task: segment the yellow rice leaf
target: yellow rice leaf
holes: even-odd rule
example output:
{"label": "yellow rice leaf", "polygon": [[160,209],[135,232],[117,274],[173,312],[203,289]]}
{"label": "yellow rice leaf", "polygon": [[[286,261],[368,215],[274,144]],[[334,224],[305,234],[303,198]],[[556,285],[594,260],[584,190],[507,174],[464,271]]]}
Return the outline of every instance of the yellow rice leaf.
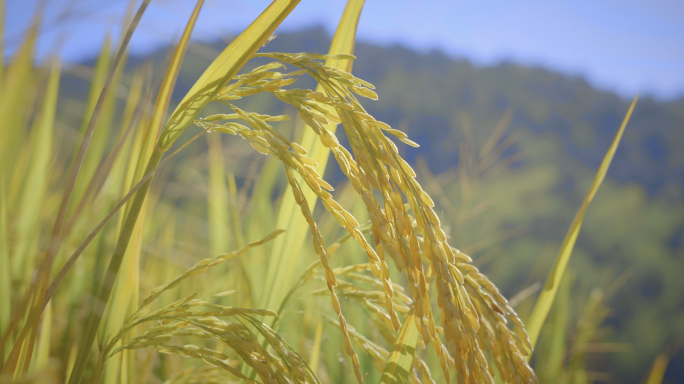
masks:
{"label": "yellow rice leaf", "polygon": [[[4,180],[0,180],[0,297],[7,298],[11,297],[11,275],[8,240],[8,231],[7,208]],[[9,324],[11,316],[11,300],[0,300],[0,335],[4,334]],[[4,357],[7,352],[8,345],[0,345],[0,361],[4,361]]]}
{"label": "yellow rice leaf", "polygon": [[[29,281],[31,268],[30,258],[37,249],[41,205],[35,202],[42,202],[46,193],[49,168],[52,150],[52,139],[53,127],[59,84],[60,66],[55,63],[50,74],[41,112],[39,117],[34,124],[31,141],[33,155],[27,175],[26,189],[20,206],[18,223],[18,237],[16,249],[17,263],[12,265],[20,277],[25,277],[24,281]],[[12,371],[16,376],[28,370],[33,350],[33,344],[22,343],[21,353],[15,353],[2,368],[8,368],[8,373],[16,367],[16,371]]]}
{"label": "yellow rice leaf", "polygon": [[[117,107],[117,97],[112,94],[107,101],[93,133],[90,143],[82,164],[72,197],[72,202],[80,203],[103,159],[110,136],[111,126]],[[110,41],[107,37],[97,63],[91,84],[91,89],[88,97],[87,108],[82,120],[81,135],[85,135],[100,94],[106,82],[111,63]],[[122,72],[126,62],[126,55],[124,55],[113,79],[110,89],[117,90]],[[71,204],[71,209],[76,208],[79,204]],[[75,158],[78,153],[73,153]]]}
{"label": "yellow rice leaf", "polygon": [[392,351],[385,365],[380,382],[382,384],[408,383],[411,369],[413,361],[413,357],[418,339],[419,333],[415,325],[415,316],[412,309],[403,324],[398,337],[392,349]]}
{"label": "yellow rice leaf", "polygon": [[559,252],[553,265],[538,299],[528,321],[526,328],[533,348],[537,342],[542,328],[556,295],[558,289],[578,236],[587,207],[593,199],[601,184],[604,179],[617,148],[620,140],[638,99],[638,96],[633,100],[621,125],[609,149],[605,156],[595,177],[590,189],[572,223],[564,239]]}
{"label": "yellow rice leaf", "polygon": [[323,326],[323,322],[324,321],[320,320],[317,326],[313,345],[310,357],[308,364],[314,374],[317,374],[320,357]]}
{"label": "yellow rice leaf", "polygon": [[59,84],[60,66],[55,63],[50,75],[44,97],[43,104],[39,117],[33,127],[29,142],[31,155],[28,168],[24,174],[25,182],[19,205],[19,216],[16,223],[17,227],[17,239],[15,245],[13,266],[15,270],[15,277],[25,282],[29,281],[34,255],[37,249],[40,232],[40,221],[43,202],[47,193],[53,142],[53,127],[55,116]]}
{"label": "yellow rice leaf", "polygon": [[218,134],[206,134],[208,145],[208,167],[209,175],[208,184],[207,209],[209,224],[209,249],[212,255],[216,255],[229,251],[229,219],[228,188],[226,184],[226,174],[222,152],[221,143],[221,136]]}
{"label": "yellow rice leaf", "polygon": [[45,309],[43,313],[38,344],[36,354],[35,371],[39,372],[48,368],[50,348],[50,344],[52,324],[52,301],[50,301]]}
{"label": "yellow rice leaf", "polygon": [[159,149],[167,150],[180,135],[195,119],[204,107],[218,92],[237,73],[273,32],[276,28],[298,4],[300,0],[276,0],[219,55],[205,71],[182,100],[174,111],[164,128],[158,142]]}
{"label": "yellow rice leaf", "polygon": [[670,360],[670,356],[666,353],[660,353],[656,358],[653,363],[651,367],[647,378],[646,379],[645,384],[661,384],[666,370]]}

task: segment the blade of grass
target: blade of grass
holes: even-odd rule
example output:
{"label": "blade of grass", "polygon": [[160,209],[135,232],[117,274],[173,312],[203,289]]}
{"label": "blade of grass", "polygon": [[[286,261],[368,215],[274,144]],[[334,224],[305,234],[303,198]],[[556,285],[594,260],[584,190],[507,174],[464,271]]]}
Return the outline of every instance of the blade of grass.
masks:
{"label": "blade of grass", "polygon": [[15,276],[23,281],[28,282],[30,279],[32,256],[37,252],[38,238],[40,234],[40,224],[42,204],[48,191],[49,169],[52,156],[53,138],[53,130],[59,85],[60,66],[56,62],[52,69],[48,80],[40,116],[33,125],[29,142],[31,155],[28,169],[25,170],[25,183],[20,199],[18,216],[16,222],[16,237],[13,255],[13,266],[17,272]]}
{"label": "blade of grass", "polygon": [[242,227],[242,221],[240,215],[240,210],[238,204],[238,194],[237,187],[234,175],[231,171],[227,176],[228,182],[228,186],[230,202],[233,208],[231,211],[235,237],[237,245],[240,249],[244,244],[244,237]]}
{"label": "blade of grass", "polygon": [[[25,372],[29,365],[19,361],[22,348],[26,346],[26,357],[30,360],[36,335],[38,322],[43,308],[43,301],[53,261],[61,245],[62,239],[62,229],[71,197],[78,174],[95,127],[106,103],[116,71],[123,57],[133,32],[137,26],[150,0],[144,0],[129,27],[125,37],[120,47],[105,84],[86,132],[79,148],[78,154],[69,176],[49,243],[47,252],[24,299],[20,304],[19,309],[16,313],[16,320],[12,322],[3,336],[3,343],[16,326],[32,299],[33,304],[26,323],[13,347],[9,357],[0,373],[14,375]],[[22,366],[20,370],[16,370],[18,364]]]}
{"label": "blade of grass", "polygon": [[[564,239],[559,252],[553,265],[538,299],[531,314],[526,328],[533,348],[535,347],[546,318],[552,305],[578,236],[586,209],[594,197],[604,179],[626,126],[632,114],[634,108],[638,99],[638,95],[632,102],[620,127],[614,139],[601,164],[590,189],[572,223]],[[532,354],[530,353],[528,360]]]}
{"label": "blade of grass", "polygon": [[[571,286],[574,279],[573,274],[569,274],[564,277],[552,310],[550,320],[550,326],[544,331],[545,343],[543,364],[537,365],[537,370],[544,382],[553,382],[553,380],[559,378],[564,368],[564,363],[566,356],[566,352],[569,314],[571,291]],[[538,359],[542,356],[537,356]]]}
{"label": "blade of grass", "polygon": [[413,361],[413,357],[418,339],[419,333],[415,323],[415,316],[412,308],[405,320],[389,357],[385,365],[380,382],[381,384],[398,383],[405,383],[409,382],[409,376]]}
{"label": "blade of grass", "polygon": [[[99,167],[105,152],[110,135],[112,121],[117,108],[117,97],[112,97],[107,103],[96,126],[92,137],[91,142],[85,157],[79,174],[79,178],[75,186],[72,198],[74,203],[78,203],[85,198],[85,194],[90,183]],[[118,86],[123,68],[125,67],[127,54],[123,58],[119,65],[110,88],[115,90]],[[108,62],[104,65],[108,67]]]}
{"label": "blade of grass", "polygon": [[[52,151],[53,124],[55,116],[60,77],[60,67],[58,63],[54,63],[49,77],[41,112],[32,130],[31,136],[32,156],[30,166],[27,172],[27,179],[19,210],[19,217],[17,221],[17,246],[15,251],[16,259],[20,265],[21,270],[19,276],[28,279],[30,275],[30,257],[37,251],[40,217],[42,205],[47,189],[48,174]],[[26,373],[31,359],[32,346],[27,345],[24,349],[26,358],[19,360],[19,372]]]}
{"label": "blade of grass", "polygon": [[[244,244],[244,239],[238,201],[238,195],[237,188],[234,176],[232,172],[227,175],[228,183],[229,203],[232,208],[230,209],[233,225],[233,232],[236,243],[240,249]],[[251,277],[247,268],[249,264],[246,254],[239,254],[238,259],[240,270],[239,279],[243,281],[244,284],[241,306],[245,307],[249,307],[253,306],[255,301],[254,298],[253,286],[251,282]]]}
{"label": "blade of grass", "polygon": [[[4,333],[9,325],[11,314],[11,267],[9,254],[8,235],[7,206],[4,180],[0,180],[0,185],[0,297],[5,298],[0,301],[0,333]],[[0,345],[0,366],[4,361],[4,356],[7,351],[8,345],[3,341]]]}
{"label": "blade of grass", "polygon": [[644,383],[645,384],[661,384],[666,370],[670,360],[670,356],[666,353],[662,353],[657,356],[652,365],[649,371],[649,373]]}
{"label": "blade of grass", "polygon": [[[139,264],[142,245],[142,238],[147,206],[149,201],[146,200],[143,206],[142,212],[132,234],[131,245],[126,251],[122,263],[125,273],[125,278],[115,280],[112,292],[112,303],[107,308],[102,318],[103,324],[98,333],[98,345],[102,351],[110,336],[118,333],[124,322],[125,317],[132,301],[139,289]],[[121,358],[108,360],[104,366],[105,372],[103,383],[107,384],[121,382],[129,378],[121,369]],[[142,157],[131,161],[128,165],[128,172],[131,176],[124,188],[128,189],[132,181],[143,177],[144,161]],[[148,127],[147,132],[140,131],[136,138],[141,146],[147,146],[140,152],[149,154],[154,144],[154,131]],[[99,378],[99,371],[93,375]],[[122,359],[129,354],[124,352]],[[98,368],[102,367],[98,363]],[[123,214],[121,218],[123,223]]]}
{"label": "blade of grass", "polygon": [[40,335],[37,348],[35,366],[35,371],[39,372],[48,368],[50,349],[50,343],[52,327],[52,302],[50,302],[44,312],[40,329]]}
{"label": "blade of grass", "polygon": [[[144,112],[149,106],[149,101],[152,95],[151,87],[147,86],[148,90],[145,93],[144,99],[141,99],[142,93],[143,74],[141,72],[134,75],[130,91],[127,98],[128,103],[121,126],[126,128],[121,130],[120,135],[106,159],[99,168],[91,180],[81,199],[65,227],[66,233],[69,233],[79,219],[80,215],[89,205],[89,199],[97,193],[98,189],[104,189],[103,183],[107,182],[111,183],[115,179],[119,180],[120,171],[117,167],[125,162],[118,161],[121,157],[128,158],[124,153],[130,152],[130,143],[129,136],[141,122]],[[115,187],[110,189],[119,193],[119,189]],[[107,187],[112,187],[111,184]]]}
{"label": "blade of grass", "polygon": [[212,254],[220,254],[228,250],[229,242],[229,227],[228,189],[226,183],[226,175],[222,150],[221,137],[217,134],[206,136],[208,144],[208,155],[209,185],[207,203],[209,226],[209,248]]}
{"label": "blade of grass", "polygon": [[319,360],[320,362],[321,345],[323,329],[323,321],[319,320],[316,330],[314,341],[312,348],[312,350],[308,364],[314,374],[317,374],[318,370]]}
{"label": "blade of grass", "polygon": [[103,220],[97,225],[77,248],[69,259],[62,268],[56,275],[53,281],[46,291],[44,306],[46,306],[48,302],[52,297],[66,275],[85,249],[102,229],[105,225],[154,175],[158,169],[162,167],[171,159],[206,132],[202,131],[185,143],[159,163],[156,167],[146,173],[142,179],[114,206]]}
{"label": "blade of grass", "polygon": [[157,145],[159,150],[168,150],[182,132],[190,126],[206,104],[208,104],[220,89],[229,82],[232,78],[262,45],[275,29],[296,6],[300,0],[276,0],[214,60],[197,81],[175,109],[164,128]]}
{"label": "blade of grass", "polygon": [[[276,228],[287,228],[287,233],[275,240],[269,260],[269,264],[259,308],[277,310],[294,282],[294,272],[298,263],[308,226],[288,186],[284,194],[278,213],[276,224]],[[329,54],[353,54],[354,50],[356,31],[360,14],[364,4],[364,0],[349,0],[347,4],[330,46]],[[310,156],[319,164],[316,170],[320,175],[324,175],[330,151],[327,147],[323,146],[312,129],[305,129],[301,144]],[[335,60],[331,59],[326,61],[326,65],[351,72],[353,60]],[[318,197],[309,189],[303,189],[303,194],[312,213]],[[326,128],[332,132],[336,130],[337,124],[327,124]],[[319,84],[316,90],[322,93],[323,87]],[[271,324],[275,319],[267,319],[267,323]],[[297,179],[300,184],[303,180]]]}

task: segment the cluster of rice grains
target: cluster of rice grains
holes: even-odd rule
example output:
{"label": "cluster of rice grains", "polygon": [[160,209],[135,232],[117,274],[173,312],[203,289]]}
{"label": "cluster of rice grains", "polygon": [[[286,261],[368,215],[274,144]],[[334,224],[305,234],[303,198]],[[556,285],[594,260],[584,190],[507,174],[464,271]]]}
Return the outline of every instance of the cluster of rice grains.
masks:
{"label": "cluster of rice grains", "polygon": [[[239,360],[231,360],[225,352],[192,345],[170,345],[166,343],[175,337],[194,337],[202,339],[213,339],[230,348],[241,361],[252,367],[263,383],[320,383],[303,359],[273,330],[254,317],[257,316],[276,316],[276,312],[268,310],[240,308],[218,305],[214,300],[231,294],[235,291],[228,291],[206,298],[198,298],[196,293],[151,312],[150,307],[162,294],[191,276],[197,275],[272,239],[284,231],[275,231],[264,239],[250,243],[237,251],[221,255],[212,259],[203,259],[171,282],[155,289],[144,299],[141,308],[127,319],[120,332],[108,342],[103,354],[104,361],[125,349],[152,348],[163,353],[201,359],[214,368],[193,369],[180,372],[169,381],[174,383],[225,382],[227,377],[221,372],[228,372],[233,376],[249,382],[256,382],[246,376],[237,368]],[[125,336],[128,331],[143,323],[154,324],[149,329],[126,341]],[[262,335],[273,352],[260,344],[255,331]]]}
{"label": "cluster of rice grains", "polygon": [[[388,134],[409,145],[416,146],[404,133],[376,120],[364,110],[355,95],[377,99],[372,85],[344,71],[324,65],[326,59],[354,59],[349,55],[262,53],[254,56],[277,60],[238,77],[217,95],[215,99],[229,106],[234,113],[212,116],[197,120],[196,124],[206,129],[241,136],[260,152],[275,157],[284,164],[294,197],[310,227],[314,248],[320,258],[328,287],[345,341],[345,348],[355,368],[357,379],[361,381],[358,359],[352,347],[349,328],[343,316],[335,289],[337,283],[335,274],[328,264],[328,256],[324,242],[306,202],[294,173],[320,198],[323,204],[368,255],[370,270],[382,284],[383,301],[392,327],[396,332],[401,325],[393,303],[395,292],[385,260],[385,254],[389,254],[400,271],[405,271],[415,311],[416,325],[425,344],[432,342],[448,381],[450,366],[455,367],[459,383],[493,383],[494,372],[486,356],[490,354],[503,381],[511,383],[533,383],[538,380],[524,358],[531,348],[521,321],[495,286],[471,264],[471,258],[448,245],[447,238],[433,209],[434,203],[416,180],[416,173],[401,156]],[[359,229],[358,222],[334,200],[329,192],[333,188],[315,171],[316,161],[308,157],[304,148],[278,132],[269,122],[285,120],[288,116],[270,116],[247,112],[233,105],[229,101],[264,92],[271,93],[284,102],[297,108],[301,117],[317,135],[324,146],[330,149],[342,170],[362,198],[371,218],[373,246],[369,244]],[[303,89],[282,89],[295,82],[294,76],[307,73],[323,86],[324,93]],[[324,126],[330,123],[342,123],[354,156],[339,143],[334,134]],[[430,282],[433,277],[436,290],[443,335],[439,334],[430,300]],[[274,70],[287,64],[298,67],[297,71],[284,74]],[[242,120],[248,124],[243,125],[230,120]],[[507,326],[508,319],[513,324],[512,329]]]}

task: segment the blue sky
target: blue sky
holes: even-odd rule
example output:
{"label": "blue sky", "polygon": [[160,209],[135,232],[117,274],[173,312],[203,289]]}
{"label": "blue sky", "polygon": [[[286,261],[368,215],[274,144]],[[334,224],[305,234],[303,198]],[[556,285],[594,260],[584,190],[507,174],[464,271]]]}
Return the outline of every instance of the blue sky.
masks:
{"label": "blue sky", "polygon": [[[505,60],[546,67],[575,75],[582,75],[599,88],[613,90],[628,98],[640,91],[664,100],[684,95],[684,0],[574,0],[570,1],[536,0],[498,1],[482,0],[367,0],[359,23],[358,40],[384,45],[399,44],[421,51],[439,49],[452,56],[466,57],[481,65],[490,65]],[[66,62],[74,62],[93,55],[108,32],[118,35],[128,0],[49,0],[46,7],[40,50],[42,55],[58,52]],[[131,44],[132,52],[144,52],[171,41],[179,35],[194,5],[194,0],[153,0]],[[241,31],[269,4],[269,0],[207,0],[194,35],[195,40],[209,40]],[[344,0],[303,0],[278,30],[291,31],[315,25],[323,25],[332,33],[344,7]],[[13,0],[6,2],[5,54],[11,53],[21,41],[21,35],[30,23],[39,0]]]}

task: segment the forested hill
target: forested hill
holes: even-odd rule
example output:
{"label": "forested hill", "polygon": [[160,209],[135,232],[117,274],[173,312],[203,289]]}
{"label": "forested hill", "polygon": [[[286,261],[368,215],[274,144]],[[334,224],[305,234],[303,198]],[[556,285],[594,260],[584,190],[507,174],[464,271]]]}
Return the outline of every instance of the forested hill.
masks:
{"label": "forested hill", "polygon": [[[537,134],[553,134],[564,143],[564,150],[572,157],[592,167],[597,165],[620,123],[630,102],[611,92],[598,90],[581,78],[569,76],[543,68],[524,66],[506,62],[491,66],[475,66],[466,59],[452,58],[438,51],[422,54],[400,46],[382,47],[358,42],[353,73],[377,86],[380,99],[376,102],[367,102],[368,109],[379,118],[394,126],[401,124],[409,127],[409,132],[422,146],[408,154],[409,158],[423,156],[432,170],[438,173],[458,163],[458,154],[450,144],[454,129],[459,132],[465,115],[477,136],[489,133],[507,107],[514,109],[511,130],[521,129]],[[610,172],[611,176],[623,182],[634,182],[646,186],[653,196],[676,187],[684,187],[684,151],[680,150],[684,142],[684,96],[677,101],[661,102],[645,96],[640,99]],[[313,28],[294,33],[281,33],[262,51],[327,53],[330,38],[323,28]],[[177,102],[182,97],[211,61],[228,43],[222,40],[194,46],[186,59],[174,95]],[[133,67],[151,59],[159,64],[167,52],[164,48],[143,57],[131,57],[127,66]],[[65,79],[75,83],[70,89],[76,93],[85,92],[87,87],[78,86],[81,80]]]}
{"label": "forested hill", "polygon": [[[450,143],[450,127],[460,128],[464,114],[469,115],[475,133],[491,130],[506,108],[514,108],[512,128],[525,128],[534,133],[552,133],[558,136],[571,156],[592,167],[597,165],[617,130],[630,102],[610,92],[598,90],[581,78],[567,76],[550,70],[507,63],[484,67],[475,66],[466,59],[453,59],[438,51],[422,54],[400,46],[380,47],[360,42],[357,47],[353,73],[377,86],[380,97],[378,101],[367,103],[374,115],[394,126],[405,123],[409,126],[409,134],[420,142],[421,148],[410,153],[425,157],[431,169],[439,173],[457,163],[458,155]],[[650,194],[661,194],[669,184],[684,185],[684,104],[684,98],[674,102],[659,102],[648,97],[641,97],[611,169],[611,176],[621,181],[632,181],[648,187]],[[326,53],[330,38],[321,27],[290,34],[280,34],[263,51]],[[183,74],[183,81],[175,95],[183,95],[204,66],[197,63]],[[207,44],[222,51],[226,42]]]}

